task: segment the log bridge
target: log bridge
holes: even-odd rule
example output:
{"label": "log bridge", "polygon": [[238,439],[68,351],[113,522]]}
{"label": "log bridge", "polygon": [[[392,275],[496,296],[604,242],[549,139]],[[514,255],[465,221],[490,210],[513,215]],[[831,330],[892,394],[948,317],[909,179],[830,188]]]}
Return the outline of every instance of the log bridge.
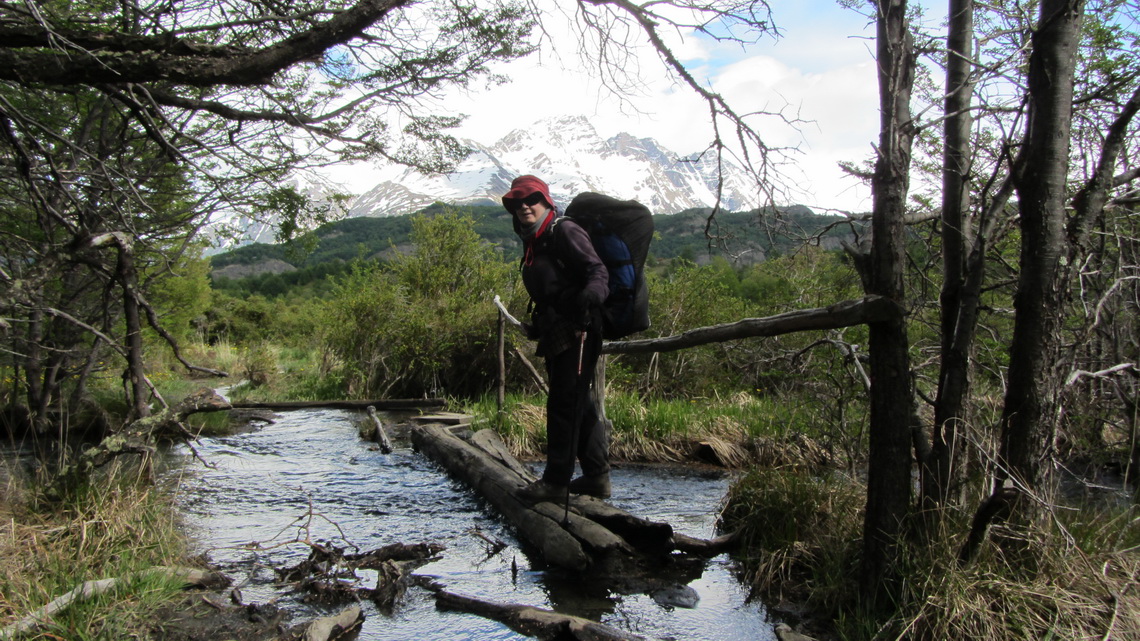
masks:
{"label": "log bridge", "polygon": [[677,571],[692,578],[699,576],[705,561],[731,547],[735,537],[728,535],[709,540],[695,538],[675,532],[670,524],[643,519],[592,497],[571,495],[568,513],[563,503],[541,502],[532,505],[518,496],[518,490],[535,479],[535,475],[509,452],[507,447],[493,430],[470,431],[469,426],[428,423],[412,427],[411,438],[416,449],[443,467],[454,477],[467,483],[505,518],[516,530],[520,539],[537,551],[548,564],[573,571],[588,573],[595,578],[628,581],[637,576],[638,585],[627,585],[625,591],[645,591],[678,583]]}

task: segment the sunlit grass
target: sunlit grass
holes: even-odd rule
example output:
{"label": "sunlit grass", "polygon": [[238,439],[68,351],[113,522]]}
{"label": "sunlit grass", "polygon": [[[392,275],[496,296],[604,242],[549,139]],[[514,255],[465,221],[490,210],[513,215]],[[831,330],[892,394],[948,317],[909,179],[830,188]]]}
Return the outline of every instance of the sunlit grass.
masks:
{"label": "sunlit grass", "polygon": [[139,578],[139,574],[152,567],[177,565],[184,552],[183,539],[166,495],[153,488],[139,487],[129,479],[110,478],[82,487],[61,504],[36,505],[29,500],[36,495],[26,487],[30,481],[10,480],[0,512],[6,517],[0,520],[0,628],[7,625],[87,581],[121,577],[122,583],[113,590],[98,597],[77,602],[53,617],[53,623],[38,638],[79,639],[113,639],[136,638],[149,622],[151,613],[179,590],[178,582],[160,577]]}
{"label": "sunlit grass", "polygon": [[[615,393],[607,396],[605,406],[607,417],[613,424],[610,449],[612,461],[675,462],[691,459],[694,443],[701,442],[716,450],[724,463],[743,464],[748,457],[747,449],[756,449],[756,439],[762,438],[766,444],[783,438],[789,433],[807,429],[813,414],[793,403],[779,403],[744,393],[724,398],[700,399],[643,399],[631,393]],[[507,395],[503,412],[498,415],[494,398],[487,396],[468,403],[465,411],[476,416],[476,427],[495,427],[517,456],[537,456],[545,445],[545,396]]]}

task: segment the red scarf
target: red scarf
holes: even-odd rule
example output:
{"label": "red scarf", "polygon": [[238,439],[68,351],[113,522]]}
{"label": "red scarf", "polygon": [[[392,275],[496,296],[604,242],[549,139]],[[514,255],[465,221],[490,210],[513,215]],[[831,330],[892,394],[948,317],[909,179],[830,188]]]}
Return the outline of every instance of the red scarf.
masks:
{"label": "red scarf", "polygon": [[533,237],[526,239],[524,246],[523,266],[529,266],[533,265],[534,259],[534,247],[535,243],[538,239],[550,225],[554,218],[555,210],[550,210],[546,218],[535,233]]}

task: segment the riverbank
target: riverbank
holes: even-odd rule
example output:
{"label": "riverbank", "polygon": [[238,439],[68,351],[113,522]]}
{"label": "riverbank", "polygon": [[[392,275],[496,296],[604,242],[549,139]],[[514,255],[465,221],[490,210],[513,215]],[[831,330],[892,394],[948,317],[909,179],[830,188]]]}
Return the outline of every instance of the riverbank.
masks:
{"label": "riverbank", "polygon": [[[0,612],[0,626],[5,625],[87,580],[115,575],[128,575],[148,564],[183,565],[203,560],[186,558],[202,531],[185,527],[183,512],[166,502],[168,496],[158,488],[137,485],[138,476],[121,475],[116,483],[99,482],[75,500],[99,509],[78,511],[74,506],[38,504],[34,500],[10,503],[6,511],[18,534],[4,542],[4,558],[34,558],[41,552],[34,542],[46,536],[60,537],[59,545],[50,551],[59,560],[13,569],[7,576],[27,572],[24,583],[45,585],[39,592],[26,591],[26,597],[9,601]],[[217,607],[230,602],[228,592],[186,595],[173,586],[149,587],[147,599],[137,599],[131,594],[79,604],[65,620],[50,629],[50,634],[63,639],[173,638],[195,641],[217,638],[211,635],[222,629],[234,639],[276,638],[277,627],[291,622],[277,618],[277,613],[259,609]],[[393,466],[405,483],[408,465],[422,466],[431,477],[416,483],[417,490],[401,493],[416,504],[446,505],[449,512],[455,510],[457,497],[450,495],[436,499],[415,498],[426,488],[463,494],[461,490],[440,482],[439,471],[405,446],[394,458],[383,456],[367,443],[357,440],[352,421],[368,421],[362,413],[333,411],[352,420],[340,419],[339,435],[331,442],[317,446],[306,442],[305,449],[314,448],[325,458],[351,467],[322,471],[307,463],[298,469],[313,470],[314,477],[344,483],[347,474],[365,483],[379,483],[377,474]],[[132,509],[142,501],[153,502],[155,510],[167,510],[167,522],[179,526],[154,533],[137,531],[134,540],[118,539],[118,546],[97,549],[85,548],[74,539],[86,528],[92,534],[91,521],[123,523],[125,532],[151,526],[153,518],[133,523]],[[215,417],[210,417],[211,428],[234,436],[193,444],[197,452],[213,464],[231,460],[233,443],[244,438],[272,438],[290,430],[286,413],[277,416],[260,414],[252,417],[258,427],[241,430],[219,426]],[[69,568],[68,548],[84,549],[83,553],[133,560],[123,566],[107,563],[95,571]],[[382,516],[375,515],[376,506],[360,505],[352,512],[375,524],[378,517],[388,529],[396,513],[386,504]],[[493,519],[487,520],[476,500],[463,499],[472,504],[466,508],[484,528],[501,528]],[[725,486],[704,501],[706,513],[701,518],[714,520]],[[628,471],[619,482],[623,488],[641,487],[640,472]],[[649,502],[637,509],[661,509],[664,493],[650,490]],[[301,439],[311,438],[315,423],[311,415],[297,433]],[[692,510],[696,505],[691,491],[673,502]],[[33,498],[32,492],[14,486],[4,496]],[[388,504],[371,489],[366,496],[368,503]],[[451,538],[470,538],[463,534],[470,526],[455,526]],[[193,474],[209,471],[194,460],[187,460]],[[678,472],[669,472],[669,490],[677,490]],[[246,601],[263,602],[267,601],[245,588]],[[160,557],[141,552],[161,548],[171,551]],[[736,582],[725,568],[722,581]],[[229,574],[241,578],[245,573],[224,568]],[[58,571],[58,577],[44,577],[43,571]],[[297,461],[286,455],[283,463],[297,465]],[[343,454],[331,454],[335,447],[347,448]],[[210,492],[219,491],[216,483],[207,483]],[[277,422],[272,429],[263,429],[269,420]],[[99,565],[89,559],[83,567],[90,568]],[[99,626],[112,621],[116,624],[103,630]],[[5,586],[4,595],[19,592]],[[294,478],[285,483],[311,483]],[[708,532],[699,533],[705,536],[711,533],[712,521],[708,521]],[[151,541],[152,534],[161,536],[163,541]],[[180,614],[188,606],[192,616]],[[192,531],[195,540],[182,538]],[[244,534],[254,538],[258,538],[246,528]],[[298,510],[305,498],[298,497]],[[245,483],[241,492],[249,493]],[[658,608],[650,600],[648,607]],[[488,574],[502,576],[502,571]]]}
{"label": "riverbank", "polygon": [[[1056,506],[1049,527],[1031,534],[1042,558],[1035,573],[1026,576],[991,549],[968,567],[960,567],[954,554],[968,531],[968,514],[953,514],[935,547],[907,546],[907,598],[893,613],[861,613],[854,578],[858,562],[863,488],[852,477],[836,473],[814,449],[787,437],[778,447],[760,447],[764,435],[735,430],[735,442],[756,469],[732,487],[726,515],[728,528],[745,530],[745,548],[736,556],[755,595],[771,605],[779,618],[799,623],[819,638],[934,638],[1020,638],[1018,629],[1068,638],[1125,638],[1140,633],[1140,601],[1134,579],[1140,575],[1140,521],[1129,503]],[[191,562],[176,509],[155,489],[138,485],[136,476],[124,476],[115,483],[100,483],[72,501],[57,506],[37,505],[28,489],[9,475],[2,475],[5,500],[0,509],[0,524],[7,525],[0,546],[4,583],[0,583],[0,625],[5,625],[88,579],[129,575],[152,565],[181,565]],[[127,636],[204,641],[220,630],[241,641],[276,637],[283,622],[272,609],[220,607],[227,593],[185,595],[174,585],[157,584],[79,606],[47,632],[57,638],[116,639]],[[692,427],[655,437],[661,442],[645,450],[629,446],[648,439],[639,427],[619,429],[614,437],[618,459],[650,460],[661,453],[693,460],[694,443],[713,435]],[[510,406],[511,420],[524,425],[532,456],[541,452],[541,407],[520,401]],[[712,407],[704,407],[707,425],[723,426],[730,423]],[[786,458],[799,447],[808,455]],[[253,417],[262,424],[273,416]],[[179,614],[189,606],[192,617]]]}
{"label": "riverbank", "polygon": [[186,565],[186,544],[170,497],[137,479],[113,475],[85,487],[58,503],[48,504],[39,502],[34,491],[35,477],[10,460],[1,463],[6,469],[0,508],[0,630],[90,580],[122,578],[122,587],[92,599],[81,599],[52,617],[52,623],[41,628],[42,633],[54,638],[116,639],[145,633],[155,615],[179,591],[178,582],[144,575],[150,568]]}

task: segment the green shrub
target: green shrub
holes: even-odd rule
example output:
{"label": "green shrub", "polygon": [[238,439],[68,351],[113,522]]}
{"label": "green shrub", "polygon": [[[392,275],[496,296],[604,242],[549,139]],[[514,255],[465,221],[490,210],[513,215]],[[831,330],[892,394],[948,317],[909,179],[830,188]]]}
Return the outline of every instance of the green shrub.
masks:
{"label": "green shrub", "polygon": [[397,258],[388,266],[358,262],[346,276],[337,280],[322,323],[324,346],[343,364],[350,396],[474,396],[491,389],[498,363],[495,352],[497,312],[491,301],[496,292],[509,301],[514,285],[514,273],[495,248],[480,240],[471,217],[443,215],[416,218],[413,223],[414,252]]}

